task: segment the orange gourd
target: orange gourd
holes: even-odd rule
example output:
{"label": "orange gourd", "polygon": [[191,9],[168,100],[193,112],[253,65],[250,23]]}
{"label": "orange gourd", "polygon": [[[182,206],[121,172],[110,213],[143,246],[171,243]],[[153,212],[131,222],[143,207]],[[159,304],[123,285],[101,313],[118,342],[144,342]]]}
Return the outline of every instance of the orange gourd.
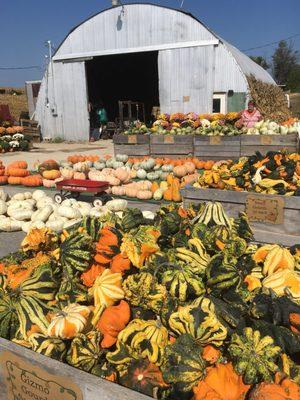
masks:
{"label": "orange gourd", "polygon": [[300,177],[300,163],[299,160],[296,164],[296,169],[295,170],[297,175]]}
{"label": "orange gourd", "polygon": [[19,177],[9,176],[7,180],[8,184],[15,185],[21,185],[22,183],[22,177]]}
{"label": "orange gourd", "polygon": [[200,162],[199,160],[196,164],[197,169],[203,169],[205,165],[205,161],[200,160]]}
{"label": "orange gourd", "polygon": [[204,380],[200,381],[197,386],[193,387],[194,395],[194,400],[244,400],[250,388],[250,385],[246,385],[243,383],[242,376],[240,376],[235,372],[231,363],[226,364],[218,364],[214,367],[208,368],[207,370],[207,374]]}
{"label": "orange gourd", "polygon": [[185,163],[184,166],[186,169],[188,174],[192,174],[194,173],[196,168],[194,163],[190,161],[189,161]]}
{"label": "orange gourd", "polygon": [[221,352],[213,346],[212,345],[208,345],[204,347],[202,355],[202,358],[211,364],[213,364],[217,362],[221,355]]}
{"label": "orange gourd", "polygon": [[211,170],[214,164],[214,161],[210,160],[209,160],[205,162],[204,165],[204,169],[207,170]]}
{"label": "orange gourd", "polygon": [[32,187],[41,186],[43,185],[43,181],[40,175],[33,175],[29,176],[22,178],[22,184],[25,186]]}
{"label": "orange gourd", "polygon": [[180,202],[181,200],[180,187],[180,183],[178,179],[176,178],[175,178],[171,186],[172,194],[172,201],[176,202]]}
{"label": "orange gourd", "polygon": [[179,166],[175,166],[173,170],[175,176],[181,178],[185,176],[186,174],[187,176],[187,170],[185,166],[181,166],[181,165]]}
{"label": "orange gourd", "polygon": [[157,182],[153,182],[151,186],[151,192],[154,193],[155,193],[155,191],[159,189],[159,184]]}
{"label": "orange gourd", "polygon": [[8,167],[7,170],[7,175],[14,177],[25,177],[29,175],[31,173],[28,170],[20,168],[12,167]]}
{"label": "orange gourd", "polygon": [[137,198],[143,200],[147,200],[152,198],[152,194],[151,190],[138,190],[137,194]]}
{"label": "orange gourd", "polygon": [[100,230],[100,237],[96,246],[96,254],[94,258],[97,263],[104,266],[109,266],[109,265],[113,258],[116,254],[120,244],[119,239],[113,228],[109,227],[110,226],[106,226]]}
{"label": "orange gourd", "polygon": [[164,200],[168,201],[172,201],[172,197],[173,195],[172,190],[172,186],[171,186],[164,192],[163,196]]}
{"label": "orange gourd", "polygon": [[127,197],[133,198],[137,196],[137,189],[133,187],[126,187],[125,192]]}
{"label": "orange gourd", "polygon": [[5,172],[5,168],[3,167],[4,168],[0,168],[0,176],[4,176]]}
{"label": "orange gourd", "polygon": [[278,378],[276,378],[277,383],[269,383],[265,382],[261,383],[250,393],[249,400],[300,400],[300,386],[288,379],[284,379],[278,382]]}
{"label": "orange gourd", "polygon": [[27,169],[28,167],[28,165],[26,161],[15,161],[8,165],[8,168],[16,168]]}
{"label": "orange gourd", "polygon": [[104,335],[104,337],[101,343],[101,348],[109,348],[116,343],[119,332],[123,330],[129,322],[130,318],[130,308],[127,302],[123,300],[121,300],[120,304],[116,306],[110,306],[105,309],[101,316],[97,325],[97,329]]}
{"label": "orange gourd", "polygon": [[168,174],[166,180],[169,186],[170,185],[172,184],[174,178],[172,174]]}
{"label": "orange gourd", "polygon": [[124,274],[124,272],[130,269],[131,263],[128,257],[124,255],[121,253],[119,253],[113,258],[111,263],[110,270],[114,273],[119,273]]}
{"label": "orange gourd", "polygon": [[81,180],[85,180],[86,178],[86,176],[84,172],[74,172],[73,178],[76,179]]}
{"label": "orange gourd", "polygon": [[81,275],[81,279],[84,285],[88,287],[92,287],[97,277],[102,274],[105,269],[105,268],[99,265],[95,264],[93,264],[90,269],[89,269],[86,271]]}

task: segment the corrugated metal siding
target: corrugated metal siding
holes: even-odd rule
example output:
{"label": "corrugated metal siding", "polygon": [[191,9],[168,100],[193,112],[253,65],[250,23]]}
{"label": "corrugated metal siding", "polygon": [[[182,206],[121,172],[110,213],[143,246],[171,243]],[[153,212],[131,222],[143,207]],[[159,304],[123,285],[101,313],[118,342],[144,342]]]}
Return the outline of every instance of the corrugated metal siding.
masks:
{"label": "corrugated metal siding", "polygon": [[101,13],[81,25],[69,35],[58,50],[55,56],[58,56],[75,53],[81,53],[93,51],[100,51],[119,48],[141,47],[153,45],[200,40],[212,40],[216,37],[196,20],[183,13],[170,9],[158,7],[153,5],[138,4],[124,5],[125,14],[121,14],[122,8],[117,7]]}
{"label": "corrugated metal siding", "polygon": [[189,48],[159,51],[159,73],[160,79],[159,83],[160,99],[161,112],[171,113],[180,111],[186,113],[192,111],[196,111],[200,113],[212,111],[213,77],[214,46],[205,46],[207,47]]}

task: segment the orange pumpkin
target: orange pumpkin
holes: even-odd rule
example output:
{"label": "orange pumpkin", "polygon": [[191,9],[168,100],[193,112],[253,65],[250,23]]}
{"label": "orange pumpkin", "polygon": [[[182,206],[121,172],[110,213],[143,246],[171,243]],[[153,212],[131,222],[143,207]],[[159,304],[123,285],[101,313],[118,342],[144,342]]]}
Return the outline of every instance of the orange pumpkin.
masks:
{"label": "orange pumpkin", "polygon": [[28,165],[26,161],[15,161],[8,165],[8,168],[16,168],[27,169],[28,167]]}
{"label": "orange pumpkin", "polygon": [[54,169],[52,170],[47,170],[43,171],[42,175],[43,177],[44,178],[48,180],[54,180],[60,177],[61,175],[60,171]]}
{"label": "orange pumpkin", "polygon": [[8,184],[15,185],[21,185],[22,183],[22,177],[19,177],[9,176],[7,180]]}
{"label": "orange pumpkin", "polygon": [[4,176],[5,172],[5,168],[3,167],[4,168],[0,168],[0,176]]}
{"label": "orange pumpkin", "polygon": [[176,202],[180,202],[181,200],[180,187],[180,183],[178,179],[176,178],[175,178],[171,186],[172,194],[172,201]]}
{"label": "orange pumpkin", "polygon": [[12,167],[8,167],[7,170],[7,175],[14,177],[25,177],[29,175],[31,173],[28,170],[20,168]]}
{"label": "orange pumpkin", "polygon": [[43,185],[43,181],[40,175],[33,175],[29,176],[22,178],[22,184],[25,186],[32,187],[41,186]]}
{"label": "orange pumpkin", "polygon": [[6,176],[0,176],[0,185],[6,185],[8,182],[8,177]]}
{"label": "orange pumpkin", "polygon": [[190,161],[189,161],[185,163],[184,166],[186,169],[188,174],[192,174],[194,173],[196,168],[194,163]]}
{"label": "orange pumpkin", "polygon": [[97,277],[98,276],[102,274],[105,269],[105,268],[99,265],[95,264],[93,264],[90,269],[89,269],[82,274],[81,277],[82,280],[84,285],[88,287],[92,287]]}
{"label": "orange pumpkin", "polygon": [[96,246],[96,254],[94,258],[97,263],[104,266],[109,266],[109,265],[113,258],[116,254],[116,248],[118,251],[119,245],[120,247],[119,238],[114,229],[108,226],[104,226],[100,231],[100,237]]}
{"label": "orange pumpkin", "polygon": [[212,345],[208,345],[204,347],[202,355],[202,358],[211,364],[213,364],[220,358],[221,354],[221,352],[213,346]]}
{"label": "orange pumpkin", "polygon": [[218,364],[214,367],[208,368],[207,370],[207,374],[204,380],[200,381],[197,386],[193,387],[194,395],[194,400],[244,400],[250,388],[250,385],[245,385],[243,382],[242,377],[236,374],[231,363],[226,364]]}
{"label": "orange pumpkin", "polygon": [[173,195],[172,191],[172,187],[171,186],[166,190],[165,191],[163,195],[164,200],[168,201],[172,201],[172,197],[173,199],[172,195]]}
{"label": "orange pumpkin", "polygon": [[214,164],[214,161],[210,160],[209,160],[205,162],[204,165],[204,169],[207,170],[211,170]]}
{"label": "orange pumpkin", "polygon": [[300,400],[300,386],[288,379],[283,379],[280,383],[280,379],[278,379],[278,373],[277,378],[274,380],[278,383],[270,383],[264,382],[260,384],[250,393],[249,400]]}
{"label": "orange pumpkin", "polygon": [[159,184],[157,182],[153,182],[151,186],[151,192],[154,193],[155,193],[155,191],[159,189]]}
{"label": "orange pumpkin", "polygon": [[76,179],[81,180],[85,180],[86,178],[86,176],[84,172],[74,172],[73,178]]}
{"label": "orange pumpkin", "polygon": [[130,308],[127,302],[123,300],[121,300],[120,304],[116,306],[110,306],[105,309],[101,316],[97,325],[97,329],[104,335],[104,337],[101,343],[102,348],[109,348],[116,343],[119,332],[123,330],[129,322],[130,318]]}
{"label": "orange pumpkin", "polygon": [[187,176],[187,170],[185,166],[181,166],[181,165],[179,166],[175,166],[173,170],[175,176],[181,178],[185,176],[186,174]]}

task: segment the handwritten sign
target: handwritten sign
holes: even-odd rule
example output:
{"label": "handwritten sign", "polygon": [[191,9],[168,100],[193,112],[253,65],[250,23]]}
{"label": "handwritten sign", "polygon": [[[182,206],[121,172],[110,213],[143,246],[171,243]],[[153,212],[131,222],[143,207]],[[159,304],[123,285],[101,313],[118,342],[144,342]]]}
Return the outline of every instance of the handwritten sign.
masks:
{"label": "handwritten sign", "polygon": [[5,379],[4,381],[7,388],[7,400],[30,400],[34,399],[45,400],[81,400],[83,399],[81,391],[75,384],[65,377],[64,378],[52,375],[40,368],[24,361],[23,359],[8,351],[1,352],[0,361]]}
{"label": "handwritten sign", "polygon": [[274,199],[266,197],[260,197],[248,195],[246,201],[246,213],[250,221],[265,222],[275,224],[282,224],[284,219],[284,199],[278,198]]}
{"label": "handwritten sign", "polygon": [[174,144],[174,136],[167,135],[169,136],[164,136],[164,143],[173,144]]}
{"label": "handwritten sign", "polygon": [[261,144],[264,145],[271,145],[272,143],[272,136],[266,136],[262,135],[261,138]]}
{"label": "handwritten sign", "polygon": [[210,144],[213,145],[217,145],[221,144],[221,137],[219,136],[210,136]]}
{"label": "handwritten sign", "polygon": [[128,143],[131,144],[137,144],[137,136],[135,135],[129,135],[128,138]]}

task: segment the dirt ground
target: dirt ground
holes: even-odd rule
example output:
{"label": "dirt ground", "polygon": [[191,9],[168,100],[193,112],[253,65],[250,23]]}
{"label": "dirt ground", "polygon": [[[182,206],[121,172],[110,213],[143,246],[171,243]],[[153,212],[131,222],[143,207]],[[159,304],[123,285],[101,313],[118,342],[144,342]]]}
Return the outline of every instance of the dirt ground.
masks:
{"label": "dirt ground", "polygon": [[28,164],[30,169],[32,169],[35,163],[39,161],[41,162],[50,159],[54,159],[58,161],[66,160],[69,155],[76,154],[90,154],[102,156],[108,154],[113,155],[113,145],[112,140],[101,140],[93,143],[88,142],[78,143],[35,143],[33,149],[28,152],[10,152],[1,154],[0,159],[3,163],[5,165],[17,160],[25,160]]}

